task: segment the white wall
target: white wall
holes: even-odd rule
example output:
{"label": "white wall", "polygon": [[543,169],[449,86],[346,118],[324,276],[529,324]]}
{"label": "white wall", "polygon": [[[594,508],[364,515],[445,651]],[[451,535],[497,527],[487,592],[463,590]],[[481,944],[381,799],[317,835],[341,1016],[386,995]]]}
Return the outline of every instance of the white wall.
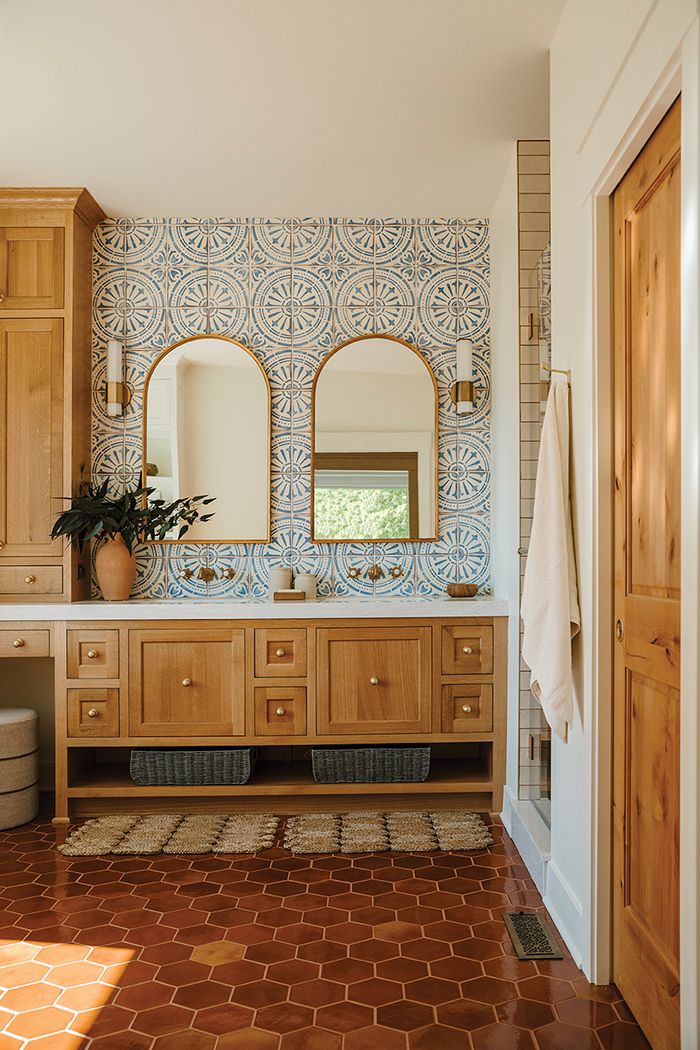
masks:
{"label": "white wall", "polygon": [[519,364],[517,163],[516,147],[513,143],[511,159],[490,218],[491,234],[491,314],[492,444],[492,543],[494,593],[509,600],[510,606],[508,667],[508,728],[506,790],[517,798],[518,789],[519,611],[519,559],[517,553],[519,541]]}
{"label": "white wall", "polygon": [[207,523],[198,522],[188,533],[188,541],[193,542],[205,539],[232,540],[249,540],[265,538],[268,530],[269,474],[269,425],[267,409],[267,390],[263,375],[256,366],[233,368],[191,364],[187,367],[183,384],[184,396],[179,400],[178,425],[180,466],[179,493],[183,496],[206,494],[217,497],[215,503],[206,509],[214,512],[214,517]]}
{"label": "white wall", "polygon": [[[572,487],[583,630],[575,645],[575,713],[567,745],[553,739],[551,860],[545,901],[590,978],[605,981],[609,975],[607,912],[610,886],[605,883],[609,836],[609,767],[604,749],[599,770],[596,738],[609,739],[609,666],[612,624],[606,616],[609,491],[605,471],[598,473],[598,433],[606,433],[609,385],[609,317],[604,263],[609,259],[605,200],[643,145],[681,87],[680,56],[684,38],[696,19],[696,0],[569,0],[551,46],[552,263],[553,365],[572,370]],[[688,1013],[697,1003],[688,953],[689,943],[696,950],[697,936],[684,919],[681,944],[688,965],[682,965],[681,997],[686,1036],[695,1040],[699,1029]],[[684,552],[697,547],[698,515],[689,513],[691,499],[697,500],[697,476],[684,486],[683,531]],[[683,224],[695,223],[690,237],[686,231],[684,258],[697,255],[697,215],[689,214],[685,187]],[[697,346],[682,348],[682,378],[696,378]],[[682,77],[694,113],[698,84],[690,62],[684,61]],[[684,441],[697,450],[698,411],[683,420]],[[697,609],[697,586],[684,572],[684,603]],[[697,145],[697,131],[684,120],[683,152]],[[683,697],[682,709],[697,705],[696,691]],[[688,482],[690,466],[686,456],[682,470]],[[696,646],[696,639],[686,636],[685,646]],[[599,898],[596,892],[597,875],[602,874]],[[697,811],[697,797],[692,799],[693,816]],[[599,617],[599,595],[604,616]]]}

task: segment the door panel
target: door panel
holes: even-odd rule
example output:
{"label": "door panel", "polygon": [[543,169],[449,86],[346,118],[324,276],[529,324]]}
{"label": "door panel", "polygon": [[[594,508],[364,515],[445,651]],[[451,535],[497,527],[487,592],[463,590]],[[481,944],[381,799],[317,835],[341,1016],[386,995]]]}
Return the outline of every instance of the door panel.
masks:
{"label": "door panel", "polygon": [[130,631],[130,733],[134,736],[174,737],[179,736],[195,737],[241,735],[245,730],[244,673],[244,631],[240,629],[210,629],[148,630]]}
{"label": "door panel", "polygon": [[431,727],[430,652],[430,628],[401,628],[333,629],[319,630],[317,634],[318,654],[317,688],[318,732],[322,734],[349,734],[403,732],[429,732]]}
{"label": "door panel", "polygon": [[58,320],[0,319],[0,545],[0,557],[60,556],[62,548],[61,540],[52,541],[50,535],[55,515],[65,506],[59,501],[63,493],[62,466],[63,376],[62,322]]}
{"label": "door panel", "polygon": [[0,228],[0,310],[37,309],[58,309],[64,305],[64,228],[19,227],[15,228]]}
{"label": "door panel", "polygon": [[618,187],[613,198],[614,244],[614,302],[615,516],[614,539],[616,640],[614,658],[613,739],[613,978],[652,1045],[659,1050],[679,1048],[679,883],[680,521],[680,105],[678,99]]}

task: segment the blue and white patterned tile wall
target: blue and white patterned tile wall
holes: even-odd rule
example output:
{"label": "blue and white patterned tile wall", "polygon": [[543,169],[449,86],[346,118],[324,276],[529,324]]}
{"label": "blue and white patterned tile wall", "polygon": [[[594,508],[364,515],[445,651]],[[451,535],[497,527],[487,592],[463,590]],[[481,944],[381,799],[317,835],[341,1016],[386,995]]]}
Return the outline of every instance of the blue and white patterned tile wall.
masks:
{"label": "blue and white patterned tile wall", "polygon": [[[317,573],[324,594],[430,595],[443,593],[450,581],[476,582],[484,592],[490,587],[490,463],[489,230],[487,221],[472,219],[157,219],[109,219],[95,230],[93,265],[93,476],[112,478],[118,486],[137,484],[141,459],[141,412],[144,375],[157,352],[188,335],[207,333],[231,336],[255,350],[270,377],[273,403],[272,482],[272,542],[268,544],[150,546],[141,550],[134,594],[143,597],[215,596],[258,597],[267,593],[268,568],[279,563]],[[435,371],[439,387],[439,541],[414,544],[313,544],[310,540],[310,418],[312,378],[323,359],[338,342],[367,332],[397,335],[418,346]],[[106,343],[109,338],[120,338],[126,346],[126,371],[133,398],[123,418],[108,419],[103,400]],[[459,335],[474,340],[478,404],[472,416],[457,418],[448,394],[455,377],[455,342]],[[202,565],[215,569],[215,579],[207,585],[196,577]],[[386,574],[373,584],[365,573],[374,561]],[[356,580],[347,576],[351,565],[362,572]],[[395,565],[404,571],[398,579],[388,574]],[[232,580],[222,573],[233,568]]]}

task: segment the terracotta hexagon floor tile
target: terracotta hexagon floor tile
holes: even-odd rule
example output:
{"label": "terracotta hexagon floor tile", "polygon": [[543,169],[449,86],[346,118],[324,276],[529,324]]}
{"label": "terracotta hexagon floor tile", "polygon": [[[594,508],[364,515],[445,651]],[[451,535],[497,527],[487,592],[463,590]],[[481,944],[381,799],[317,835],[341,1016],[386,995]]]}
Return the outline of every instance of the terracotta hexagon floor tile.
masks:
{"label": "terracotta hexagon floor tile", "polygon": [[464,982],[475,977],[482,976],[483,972],[481,962],[461,957],[450,956],[437,960],[430,961],[428,964],[431,976],[459,982]]}
{"label": "terracotta hexagon floor tile", "polygon": [[486,1004],[463,1000],[436,1007],[437,1020],[445,1026],[470,1031],[495,1023],[496,1019],[494,1009]]}
{"label": "terracotta hexagon floor tile", "polygon": [[436,1005],[452,1001],[460,997],[460,987],[456,982],[432,977],[428,977],[405,984],[405,996],[418,1002]]}
{"label": "terracotta hexagon floor tile", "polygon": [[243,958],[246,946],[240,943],[222,940],[197,945],[191,952],[191,957],[193,961],[212,966],[234,961]]}
{"label": "terracotta hexagon floor tile", "polygon": [[357,958],[365,961],[376,962],[382,961],[396,957],[400,954],[399,946],[397,943],[377,940],[368,940],[351,945],[349,949],[349,955],[353,958]]}
{"label": "terracotta hexagon floor tile", "polygon": [[526,999],[513,999],[496,1006],[496,1014],[499,1021],[526,1029],[536,1029],[550,1023],[556,1019],[551,1006],[547,1004]]}
{"label": "terracotta hexagon floor tile", "polygon": [[412,923],[397,921],[391,921],[379,925],[374,928],[374,936],[379,939],[399,943],[406,941],[414,940],[421,935],[421,930],[420,926]]}
{"label": "terracotta hexagon floor tile", "polygon": [[153,1050],[213,1050],[217,1042],[216,1037],[209,1034],[189,1029],[181,1033],[171,1034],[157,1037],[153,1045]]}
{"label": "terracotta hexagon floor tile", "polygon": [[266,975],[267,979],[291,985],[313,980],[318,977],[320,968],[319,964],[297,959],[275,963],[269,966]]}
{"label": "terracotta hexagon floor tile", "polygon": [[447,957],[451,955],[451,947],[443,942],[426,937],[401,943],[401,954],[409,958],[416,959],[428,962]]}
{"label": "terracotta hexagon floor tile", "polygon": [[[53,1005],[61,994],[61,989],[45,982],[39,982],[7,991],[0,999],[0,1005],[3,1009],[11,1011],[25,1011]],[[102,988],[109,996],[111,989]],[[71,1009],[70,1004],[62,1003],[66,1008]]]}
{"label": "terracotta hexagon floor tile", "polygon": [[174,987],[167,984],[154,981],[124,988],[117,991],[113,1001],[120,1006],[137,1011],[145,1010],[149,1008],[169,1004],[173,998]]}
{"label": "terracotta hexagon floor tile", "polygon": [[618,991],[614,985],[592,985],[588,983],[585,977],[578,977],[572,981],[572,986],[576,995],[582,998],[611,1003],[621,998]]}
{"label": "terracotta hexagon floor tile", "polygon": [[349,1001],[363,1004],[369,1006],[378,1006],[385,1005],[403,998],[404,992],[402,985],[394,981],[378,978],[372,978],[349,985],[347,989],[347,997]]}
{"label": "terracotta hexagon floor tile", "polygon": [[173,1003],[196,1010],[229,1002],[231,994],[231,987],[213,980],[208,980],[185,986],[177,990],[173,998]]}
{"label": "terracotta hexagon floor tile", "polygon": [[51,971],[51,982],[63,987],[68,987],[90,983],[99,979],[103,971],[103,967],[86,962],[77,962],[53,967]]}
{"label": "terracotta hexagon floor tile", "polygon": [[265,964],[280,962],[294,958],[296,951],[295,946],[276,941],[272,941],[250,946],[246,950],[245,959]]}
{"label": "terracotta hexagon floor tile", "polygon": [[232,995],[232,1001],[244,1006],[257,1009],[284,1001],[288,996],[288,987],[280,983],[264,980],[259,980],[234,988]]}
{"label": "terracotta hexagon floor tile", "polygon": [[574,993],[574,989],[571,983],[554,978],[547,978],[539,976],[518,981],[519,994],[524,998],[542,1002],[553,1003],[572,997]]}
{"label": "terracotta hexagon floor tile", "polygon": [[[313,941],[298,947],[296,953],[298,958],[319,963],[329,962],[347,957],[348,953],[348,945],[334,944],[329,941]],[[352,946],[351,954],[354,954],[354,949],[359,946]]]}
{"label": "terracotta hexagon floor tile", "polygon": [[317,1028],[308,1028],[283,1035],[280,1044],[280,1050],[341,1050],[343,1040],[340,1034]]}
{"label": "terracotta hexagon floor tile", "polygon": [[468,1039],[463,1031],[437,1024],[433,1024],[408,1034],[408,1045],[411,1050],[448,1050],[468,1050]]}
{"label": "terracotta hexagon floor tile", "polygon": [[401,957],[377,963],[375,967],[377,976],[392,981],[403,983],[417,980],[428,975],[428,963],[418,960]]}
{"label": "terracotta hexagon floor tile", "polygon": [[286,1002],[266,1007],[257,1011],[255,1022],[257,1027],[281,1034],[310,1027],[313,1023],[314,1016],[313,1009],[300,1005]]}
{"label": "terracotta hexagon floor tile", "polygon": [[326,979],[347,985],[373,977],[374,969],[371,963],[351,958],[346,958],[322,964],[321,969],[321,975]]}
{"label": "terracotta hexagon floor tile", "polygon": [[[347,1033],[344,1038],[343,1050],[406,1050],[406,1037],[404,1033],[396,1030],[380,1026],[373,1026]],[[439,1050],[436,1046],[433,1050]]]}
{"label": "terracotta hexagon floor tile", "polygon": [[278,1050],[278,1038],[275,1034],[255,1028],[249,1028],[221,1036],[217,1044],[217,1050]]}
{"label": "terracotta hexagon floor tile", "polygon": [[598,1002],[577,997],[572,997],[556,1003],[555,1010],[558,1019],[567,1023],[593,1029],[608,1025],[618,1020],[615,1010],[611,1004]]}
{"label": "terracotta hexagon floor tile", "polygon": [[0,967],[0,987],[9,988],[14,988],[40,981],[48,974],[49,970],[48,966],[34,962],[22,962],[12,965]]}
{"label": "terracotta hexagon floor tile", "polygon": [[465,982],[461,985],[463,998],[494,1005],[516,997],[517,993],[516,985],[512,982],[488,976],[474,978]]}
{"label": "terracotta hexagon floor tile", "polygon": [[471,1039],[474,1050],[532,1050],[533,1046],[530,1033],[525,1030],[516,1028],[506,1024],[493,1025],[471,1032]]}
{"label": "terracotta hexagon floor tile", "polygon": [[651,1050],[650,1045],[637,1026],[627,1023],[617,1021],[610,1025],[597,1030],[598,1037],[604,1050]]}
{"label": "terracotta hexagon floor tile", "polygon": [[15,1016],[5,1028],[8,1033],[25,1039],[29,1039],[54,1033],[60,1033],[67,1029],[73,1013],[53,1006],[49,1006],[23,1012]]}
{"label": "terracotta hexagon floor tile", "polygon": [[94,1040],[100,1036],[111,1037],[117,1032],[123,1032],[129,1029],[136,1015],[131,1011],[111,1004],[95,1012],[95,1018],[89,1029],[90,1035]]}
{"label": "terracotta hexagon floor tile", "polygon": [[594,1032],[560,1022],[555,1022],[538,1030],[535,1036],[539,1050],[599,1050],[599,1043]]}
{"label": "terracotta hexagon floor tile", "polygon": [[316,1023],[320,1026],[336,1032],[348,1032],[355,1029],[364,1028],[371,1024],[373,1019],[372,1012],[369,1008],[353,1003],[338,1003],[318,1010],[316,1017]]}
{"label": "terracotta hexagon floor tile", "polygon": [[170,1004],[139,1012],[134,1020],[133,1024],[134,1030],[155,1036],[178,1032],[190,1028],[194,1015],[194,1011],[183,1007]]}
{"label": "terracotta hexagon floor tile", "polygon": [[377,1020],[379,1024],[401,1031],[407,1032],[422,1028],[434,1022],[434,1016],[432,1008],[425,1004],[413,1002],[407,999],[402,999],[377,1009]]}
{"label": "terracotta hexagon floor tile", "polygon": [[161,966],[158,972],[158,981],[177,987],[207,979],[212,970],[209,966],[189,960],[172,963]]}
{"label": "terracotta hexagon floor tile", "polygon": [[341,1001],[345,998],[345,986],[337,983],[322,979],[315,979],[291,986],[289,993],[290,1001],[311,1007],[317,1007],[326,1006]]}
{"label": "terracotta hexagon floor tile", "polygon": [[221,1035],[241,1029],[252,1027],[254,1014],[252,1010],[244,1007],[229,1003],[208,1008],[198,1011],[195,1016],[194,1024],[196,1028],[209,1033]]}

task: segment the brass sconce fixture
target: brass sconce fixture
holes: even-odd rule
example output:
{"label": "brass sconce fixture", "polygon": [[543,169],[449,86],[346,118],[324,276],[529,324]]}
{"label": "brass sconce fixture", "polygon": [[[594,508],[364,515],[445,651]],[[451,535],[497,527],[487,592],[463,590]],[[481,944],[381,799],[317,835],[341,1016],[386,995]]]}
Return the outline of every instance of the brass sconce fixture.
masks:
{"label": "brass sconce fixture", "polygon": [[117,340],[112,339],[108,341],[107,350],[105,396],[107,417],[116,417],[122,415],[131,400],[131,394],[123,379],[123,345]]}
{"label": "brass sconce fixture", "polygon": [[457,415],[467,415],[474,411],[476,406],[476,389],[473,379],[473,345],[471,340],[464,338],[459,338],[456,345],[456,368],[457,382],[451,387],[450,394],[452,402],[456,405]]}

